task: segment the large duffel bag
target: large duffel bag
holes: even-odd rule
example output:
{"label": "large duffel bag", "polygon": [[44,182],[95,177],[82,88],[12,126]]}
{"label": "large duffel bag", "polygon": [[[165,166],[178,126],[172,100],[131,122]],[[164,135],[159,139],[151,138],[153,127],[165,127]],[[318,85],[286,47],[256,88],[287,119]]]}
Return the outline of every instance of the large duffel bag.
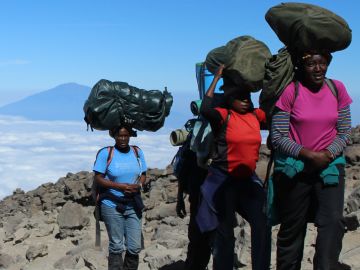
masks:
{"label": "large duffel bag", "polygon": [[206,66],[210,72],[215,73],[220,64],[224,64],[225,68],[223,71],[223,76],[242,89],[254,92],[259,91],[262,87],[262,83],[265,70],[265,61],[272,56],[270,51],[264,43],[250,36],[240,36],[230,41],[224,46],[214,49],[207,54],[206,61]]}
{"label": "large duffel bag", "polygon": [[270,8],[266,13],[265,18],[269,25],[275,32],[281,41],[292,50],[299,52],[313,51],[311,50],[332,52],[342,50],[348,47],[351,42],[352,36],[351,29],[345,20],[336,14],[326,9],[315,5],[300,3],[283,3]]}
{"label": "large duffel bag", "polygon": [[83,108],[85,115],[84,119],[88,125],[97,130],[109,130],[117,126],[124,124],[128,124],[138,130],[156,131],[164,125],[165,117],[169,115],[173,100],[172,96],[166,89],[162,92],[158,90],[145,90],[134,87],[125,82],[113,82],[102,79],[94,85],[87,100],[86,101]]}

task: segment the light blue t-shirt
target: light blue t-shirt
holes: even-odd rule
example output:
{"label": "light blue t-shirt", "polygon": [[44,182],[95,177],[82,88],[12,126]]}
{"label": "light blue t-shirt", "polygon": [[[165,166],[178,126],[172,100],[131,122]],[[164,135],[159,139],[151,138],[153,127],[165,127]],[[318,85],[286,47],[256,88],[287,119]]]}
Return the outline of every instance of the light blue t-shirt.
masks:
{"label": "light blue t-shirt", "polygon": [[[141,173],[146,172],[147,168],[143,153],[141,149],[137,148],[139,156],[139,163],[138,161],[132,147],[130,147],[130,151],[127,153],[123,153],[115,148],[114,149],[113,157],[109,165],[107,171],[106,169],[109,152],[107,147],[102,149],[101,149],[94,164],[93,171],[105,174],[105,178],[118,183],[122,183],[135,184]],[[108,190],[116,196],[120,197],[124,196],[124,193],[118,190],[110,189]],[[110,200],[105,199],[101,202],[111,207],[116,207],[116,205]]]}

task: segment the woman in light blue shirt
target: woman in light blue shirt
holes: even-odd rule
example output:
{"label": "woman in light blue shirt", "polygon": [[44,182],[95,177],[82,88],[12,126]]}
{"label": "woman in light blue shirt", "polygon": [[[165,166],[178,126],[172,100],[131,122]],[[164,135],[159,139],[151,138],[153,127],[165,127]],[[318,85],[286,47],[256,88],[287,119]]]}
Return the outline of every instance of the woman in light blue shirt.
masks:
{"label": "woman in light blue shirt", "polygon": [[[93,168],[96,183],[101,189],[101,218],[105,223],[109,239],[109,246],[108,269],[111,270],[134,270],[138,269],[139,255],[141,248],[141,217],[143,206],[140,194],[140,190],[145,183],[146,177],[146,164],[143,153],[137,146],[129,146],[130,136],[136,136],[136,132],[130,127],[126,126],[122,126],[114,129],[109,132],[110,136],[115,139],[115,143],[114,147],[105,147],[99,151]],[[121,254],[126,250],[124,261]]]}

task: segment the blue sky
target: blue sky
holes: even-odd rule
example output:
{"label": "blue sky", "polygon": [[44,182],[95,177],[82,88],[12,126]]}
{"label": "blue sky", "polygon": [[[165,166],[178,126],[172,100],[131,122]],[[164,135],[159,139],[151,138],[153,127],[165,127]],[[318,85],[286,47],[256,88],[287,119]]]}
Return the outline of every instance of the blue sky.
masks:
{"label": "blue sky", "polygon": [[[104,1],[80,0],[45,1],[41,0],[0,0],[0,31],[2,39],[0,46],[0,106],[34,93],[49,89],[63,83],[75,82],[89,86],[93,85],[101,78],[126,81],[135,86],[147,89],[162,89],[166,85],[171,92],[188,91],[196,91],[195,63],[203,60],[210,50],[225,43],[236,36],[243,35],[251,35],[267,44],[274,54],[282,45],[264,19],[264,15],[271,6],[281,3],[280,1],[264,0],[243,1],[239,0],[217,1],[189,0],[175,1],[171,0],[135,1],[110,0]],[[335,53],[328,75],[344,82],[355,101],[360,96],[356,91],[359,84],[358,68],[360,47],[358,34],[360,27],[358,13],[360,2],[356,0],[334,1],[306,1],[329,9],[345,18],[353,31],[353,42],[347,50]]]}

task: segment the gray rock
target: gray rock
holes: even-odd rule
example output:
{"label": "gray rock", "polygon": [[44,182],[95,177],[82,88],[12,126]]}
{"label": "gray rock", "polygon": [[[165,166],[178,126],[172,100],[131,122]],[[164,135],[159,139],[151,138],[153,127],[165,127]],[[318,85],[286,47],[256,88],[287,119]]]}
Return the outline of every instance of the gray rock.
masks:
{"label": "gray rock", "polygon": [[358,145],[351,145],[346,148],[345,152],[345,156],[347,163],[349,163],[351,165],[356,165],[360,160],[360,145],[356,144]]}
{"label": "gray rock", "polygon": [[82,205],[75,203],[71,202],[67,202],[60,211],[57,220],[57,222],[59,226],[60,234],[60,238],[64,238],[68,236],[73,236],[74,234],[74,230],[80,230],[86,226],[89,225],[90,219],[86,212],[85,211]]}
{"label": "gray rock", "polygon": [[15,261],[13,257],[9,255],[2,252],[0,254],[0,269],[6,269],[12,265]]}
{"label": "gray rock", "polygon": [[26,254],[26,258],[28,261],[32,261],[39,257],[43,257],[47,255],[48,253],[48,246],[44,244],[39,244],[41,245],[32,245],[27,249]]}

